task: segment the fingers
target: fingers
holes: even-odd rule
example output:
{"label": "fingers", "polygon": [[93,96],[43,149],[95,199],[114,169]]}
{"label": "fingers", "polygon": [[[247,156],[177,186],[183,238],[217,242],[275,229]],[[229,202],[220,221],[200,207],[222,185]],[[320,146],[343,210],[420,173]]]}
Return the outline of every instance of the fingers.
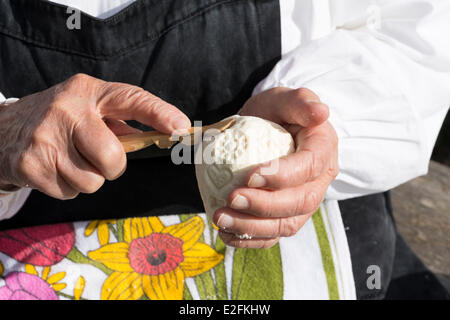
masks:
{"label": "fingers", "polygon": [[261,249],[268,249],[272,247],[278,243],[280,239],[278,238],[271,239],[259,238],[246,239],[233,234],[227,233],[219,230],[219,235],[225,244],[237,248]]}
{"label": "fingers", "polygon": [[[47,90],[20,100],[15,106],[13,114],[9,109],[2,110],[3,118],[2,142],[13,151],[2,162],[8,162],[7,174],[2,174],[1,181],[2,185],[30,186],[58,199],[70,199],[81,193],[92,193],[99,189],[106,179],[113,180],[117,178],[126,170],[126,154],[117,136],[131,134],[139,132],[126,124],[123,120],[136,120],[165,133],[178,133],[191,127],[190,119],[178,109],[140,88],[126,84],[110,83],[85,75],[79,74]],[[17,120],[10,122],[9,118]]]}
{"label": "fingers", "polygon": [[312,91],[305,88],[297,89],[293,89],[278,87],[261,93],[251,98],[241,110],[239,114],[243,116],[248,115],[260,117],[281,124],[297,124],[306,127],[310,127],[322,124],[329,118],[329,110]]}
{"label": "fingers", "polygon": [[68,154],[62,157],[57,164],[57,169],[59,174],[75,191],[82,193],[91,194],[96,192],[103,186],[105,179],[98,171],[79,154],[75,148],[71,148]]}
{"label": "fingers", "polygon": [[114,180],[123,174],[126,168],[126,155],[122,146],[117,138],[111,130],[107,126],[102,119],[93,114],[88,114],[74,129],[72,139],[77,151],[95,168],[108,180]]}
{"label": "fingers", "polygon": [[290,237],[296,234],[310,218],[311,214],[301,215],[285,218],[262,218],[247,214],[228,208],[224,208],[217,211],[213,217],[213,221],[222,231],[233,234],[244,235],[253,239],[255,238],[272,239],[282,237]]}
{"label": "fingers", "polygon": [[329,185],[333,179],[331,175],[327,172],[313,182],[309,182],[301,186],[297,187],[273,191],[251,188],[238,188],[231,193],[228,199],[229,208],[259,217],[272,218],[290,217],[307,214],[316,210],[322,201]]}
{"label": "fingers", "polygon": [[78,196],[79,192],[68,183],[65,180],[62,176],[57,173],[57,171],[52,169],[54,164],[50,163],[52,159],[45,159],[41,154],[30,152],[21,156],[21,157],[17,164],[17,175],[14,181],[17,185],[29,187],[33,189],[37,189],[51,197],[62,200],[72,199]]}
{"label": "fingers", "polygon": [[51,185],[48,183],[41,185],[38,183],[34,185],[33,183],[29,184],[33,188],[39,189],[40,190],[44,190],[44,194],[45,193],[51,197],[62,200],[68,200],[75,199],[79,195],[79,191],[75,189],[68,183],[65,180],[62,176],[58,175],[52,183]]}
{"label": "fingers", "polygon": [[302,185],[317,178],[329,167],[329,163],[337,148],[337,140],[332,138],[333,132],[328,130],[328,125],[324,124],[309,131],[306,129],[297,133],[296,138],[297,152],[282,158],[273,160],[257,167],[248,174],[247,179],[247,186],[251,188],[263,188],[272,190],[276,190],[298,186]]}
{"label": "fingers", "polygon": [[100,87],[97,100],[97,109],[102,117],[124,120],[135,120],[152,127],[157,130],[164,133],[173,133],[177,131],[184,131],[191,128],[191,123],[188,117],[176,107],[168,103],[146,91],[138,87],[125,84],[104,82]]}
{"label": "fingers", "polygon": [[135,134],[143,132],[128,125],[124,121],[120,120],[110,119],[104,119],[105,124],[106,124],[111,131],[117,136],[121,136]]}

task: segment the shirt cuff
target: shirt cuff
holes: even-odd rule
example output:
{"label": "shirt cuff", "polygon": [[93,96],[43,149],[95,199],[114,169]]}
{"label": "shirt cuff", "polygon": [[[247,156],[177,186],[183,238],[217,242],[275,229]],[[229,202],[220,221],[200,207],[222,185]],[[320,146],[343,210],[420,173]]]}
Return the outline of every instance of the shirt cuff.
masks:
{"label": "shirt cuff", "polygon": [[23,188],[18,191],[0,197],[0,220],[4,220],[12,218],[16,214],[17,214],[24,204],[31,193],[32,189],[28,188]]}
{"label": "shirt cuff", "polygon": [[0,104],[5,105],[9,105],[14,103],[20,100],[17,98],[2,99],[2,97],[0,94]]}

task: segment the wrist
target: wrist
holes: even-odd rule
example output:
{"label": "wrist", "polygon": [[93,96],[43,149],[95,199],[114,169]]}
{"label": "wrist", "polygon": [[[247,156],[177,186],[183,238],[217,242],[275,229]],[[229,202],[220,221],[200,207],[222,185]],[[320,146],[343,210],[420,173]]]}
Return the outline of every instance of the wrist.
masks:
{"label": "wrist", "polygon": [[[6,182],[0,181],[0,197],[17,191],[21,189],[20,187],[10,184]],[[14,98],[10,98],[0,103],[0,105],[7,106],[12,104],[18,101],[20,99]]]}
{"label": "wrist", "polygon": [[15,192],[16,192],[22,188],[8,183],[1,183],[0,181],[0,196],[3,195],[9,194]]}

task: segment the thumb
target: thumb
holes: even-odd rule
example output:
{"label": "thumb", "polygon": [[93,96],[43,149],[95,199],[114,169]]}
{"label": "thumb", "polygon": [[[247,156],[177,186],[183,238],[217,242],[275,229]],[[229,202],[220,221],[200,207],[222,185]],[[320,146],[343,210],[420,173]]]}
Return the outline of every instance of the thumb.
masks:
{"label": "thumb", "polygon": [[99,87],[97,98],[97,110],[102,117],[119,120],[134,120],[152,127],[159,132],[170,134],[191,128],[191,121],[186,115],[177,108],[139,87],[126,84],[109,82],[103,82]]}
{"label": "thumb", "polygon": [[329,116],[329,107],[322,103],[316,94],[307,88],[293,89],[282,87],[278,87],[263,92],[249,99],[239,113],[243,116],[247,115],[260,117],[280,124],[288,124],[299,125],[305,127],[311,127],[319,125],[325,122]]}

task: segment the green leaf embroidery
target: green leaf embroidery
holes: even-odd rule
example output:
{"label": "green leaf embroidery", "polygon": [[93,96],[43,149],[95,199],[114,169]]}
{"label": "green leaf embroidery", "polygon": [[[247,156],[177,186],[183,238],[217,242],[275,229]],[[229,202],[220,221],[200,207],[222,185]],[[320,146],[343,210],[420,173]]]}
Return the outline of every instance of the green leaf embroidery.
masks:
{"label": "green leaf embroidery", "polygon": [[[201,300],[218,300],[218,293],[210,270],[199,275],[194,278]],[[186,214],[184,215],[180,215],[180,221],[183,222],[188,220],[198,215],[196,214]],[[204,235],[200,235],[199,242],[204,242]]]}
{"label": "green leaf embroidery", "polygon": [[277,245],[268,250],[254,249],[236,249],[234,254],[232,282],[232,294],[231,298],[234,300],[283,300],[283,274],[280,248],[278,243]]}
{"label": "green leaf embroidery", "polygon": [[[217,291],[219,300],[227,300],[227,289],[226,278],[224,260],[217,265],[214,269],[216,284]],[[224,255],[225,255],[226,246],[220,238],[221,237],[217,237],[215,248],[216,251]]]}
{"label": "green leaf embroidery", "polygon": [[318,240],[322,258],[323,265],[328,287],[329,295],[329,300],[339,300],[339,293],[337,281],[336,274],[331,248],[323,218],[320,208],[313,216],[312,218]]}
{"label": "green leaf embroidery", "polygon": [[189,289],[186,284],[186,282],[184,285],[183,300],[193,300],[193,298]]}

